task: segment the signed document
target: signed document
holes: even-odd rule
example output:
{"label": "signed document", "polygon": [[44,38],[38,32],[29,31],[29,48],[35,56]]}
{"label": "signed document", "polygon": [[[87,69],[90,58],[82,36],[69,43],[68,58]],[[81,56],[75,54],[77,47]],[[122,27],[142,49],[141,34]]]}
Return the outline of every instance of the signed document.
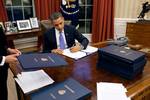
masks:
{"label": "signed document", "polygon": [[83,50],[73,53],[69,50],[71,49],[66,49],[63,51],[63,55],[65,55],[66,56],[74,59],[77,60],[84,57],[89,55],[93,53],[98,51],[98,48],[90,46],[86,46],[88,47],[84,50]]}

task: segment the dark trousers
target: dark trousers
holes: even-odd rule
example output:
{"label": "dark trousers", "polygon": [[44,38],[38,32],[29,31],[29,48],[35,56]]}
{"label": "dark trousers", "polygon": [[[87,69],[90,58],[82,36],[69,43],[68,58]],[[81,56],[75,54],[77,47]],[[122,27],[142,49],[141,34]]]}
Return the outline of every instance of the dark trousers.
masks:
{"label": "dark trousers", "polygon": [[7,87],[7,83],[8,69],[8,65],[3,65],[5,66],[0,66],[0,100],[8,100],[8,94]]}

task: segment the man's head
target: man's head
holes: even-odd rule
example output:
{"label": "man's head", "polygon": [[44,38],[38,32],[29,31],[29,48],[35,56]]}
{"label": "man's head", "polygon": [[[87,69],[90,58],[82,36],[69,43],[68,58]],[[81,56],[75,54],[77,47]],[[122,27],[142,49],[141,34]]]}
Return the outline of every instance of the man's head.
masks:
{"label": "man's head", "polygon": [[50,17],[50,21],[51,19],[53,26],[54,24],[54,27],[60,31],[62,31],[64,27],[64,18],[60,12],[57,12],[53,13]]}

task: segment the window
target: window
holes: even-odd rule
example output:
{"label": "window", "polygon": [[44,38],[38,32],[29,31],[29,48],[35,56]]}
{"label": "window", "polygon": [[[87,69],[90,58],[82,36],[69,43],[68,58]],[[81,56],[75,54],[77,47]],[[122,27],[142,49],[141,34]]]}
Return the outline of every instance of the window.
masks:
{"label": "window", "polygon": [[13,21],[25,19],[29,19],[29,18],[34,16],[35,15],[34,12],[34,0],[5,0],[5,5],[7,12],[9,21]]}
{"label": "window", "polygon": [[79,0],[80,9],[79,7],[80,11],[79,12],[79,31],[84,34],[88,34],[91,33],[92,29],[92,12],[93,4],[93,0]]}

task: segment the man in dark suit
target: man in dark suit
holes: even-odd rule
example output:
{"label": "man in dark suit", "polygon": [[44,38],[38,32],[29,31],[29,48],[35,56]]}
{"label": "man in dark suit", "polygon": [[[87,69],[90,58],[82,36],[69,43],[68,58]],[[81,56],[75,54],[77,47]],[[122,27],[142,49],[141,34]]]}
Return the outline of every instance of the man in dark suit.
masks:
{"label": "man in dark suit", "polygon": [[[20,51],[16,49],[12,49],[7,47],[6,38],[2,28],[2,26],[0,26],[0,100],[8,100],[7,85],[8,68],[10,66],[7,64],[11,63],[15,63],[17,60],[17,58],[15,58],[21,54],[21,53]],[[9,53],[10,55],[7,54]]]}
{"label": "man in dark suit", "polygon": [[[50,29],[46,32],[44,34],[43,48],[43,52],[51,52],[55,53],[62,54],[63,50],[63,49],[68,48],[70,48],[71,52],[76,52],[83,49],[87,49],[86,48],[89,42],[87,38],[85,37],[75,29],[75,27],[68,25],[64,25],[64,18],[60,12],[57,12],[53,13],[50,17],[50,19],[54,27]],[[75,43],[75,41],[76,40],[80,43]]]}

